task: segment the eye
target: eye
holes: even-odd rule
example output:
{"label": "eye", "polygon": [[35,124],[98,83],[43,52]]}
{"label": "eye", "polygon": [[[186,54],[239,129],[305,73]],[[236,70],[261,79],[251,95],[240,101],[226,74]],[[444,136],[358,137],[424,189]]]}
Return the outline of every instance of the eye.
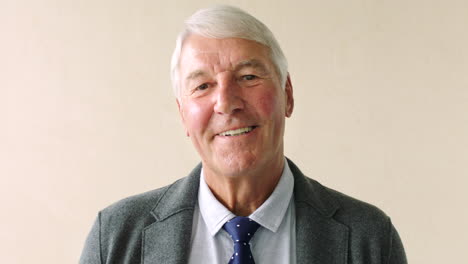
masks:
{"label": "eye", "polygon": [[205,84],[202,84],[196,87],[195,90],[204,90],[208,88],[208,84],[207,83],[203,83]]}
{"label": "eye", "polygon": [[254,80],[258,77],[254,75],[243,75],[242,78],[244,80],[251,81],[249,80]]}

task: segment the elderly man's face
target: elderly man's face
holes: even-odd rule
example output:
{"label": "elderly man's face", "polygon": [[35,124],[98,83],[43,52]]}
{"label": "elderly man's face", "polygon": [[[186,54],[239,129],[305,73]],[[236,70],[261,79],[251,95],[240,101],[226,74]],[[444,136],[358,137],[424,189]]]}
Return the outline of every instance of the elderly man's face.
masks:
{"label": "elderly man's face", "polygon": [[292,88],[288,77],[286,89],[281,88],[279,77],[270,58],[268,49],[264,46],[255,42],[237,38],[221,39],[206,38],[196,35],[191,35],[185,40],[180,59],[179,75],[181,91],[177,102],[184,126],[194,145],[201,157],[205,169],[216,174],[234,176],[252,172],[265,166],[269,166],[273,163],[281,162],[283,158],[283,138],[285,122],[285,116],[290,116],[293,108]]}

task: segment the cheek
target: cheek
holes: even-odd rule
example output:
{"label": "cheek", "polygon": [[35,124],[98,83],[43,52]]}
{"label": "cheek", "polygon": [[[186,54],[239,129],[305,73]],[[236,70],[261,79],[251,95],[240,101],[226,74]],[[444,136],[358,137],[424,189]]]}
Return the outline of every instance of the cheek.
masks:
{"label": "cheek", "polygon": [[186,102],[183,107],[184,117],[184,122],[186,127],[192,135],[200,131],[202,131],[206,128],[211,116],[211,111],[209,111],[209,107],[206,106],[206,104],[200,103],[190,102]]}
{"label": "cheek", "polygon": [[281,110],[281,101],[278,95],[276,95],[273,93],[264,93],[264,94],[257,96],[252,103],[257,110],[260,115],[267,119],[271,119],[275,118],[276,111],[277,112]]}

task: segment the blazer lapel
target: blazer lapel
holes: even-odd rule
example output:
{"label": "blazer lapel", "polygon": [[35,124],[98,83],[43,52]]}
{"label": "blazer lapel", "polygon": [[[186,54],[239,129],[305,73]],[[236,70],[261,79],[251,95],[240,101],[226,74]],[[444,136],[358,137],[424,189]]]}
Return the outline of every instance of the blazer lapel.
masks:
{"label": "blazer lapel", "polygon": [[348,235],[349,231],[348,227],[334,220],[333,216],[339,208],[338,203],[333,199],[325,188],[317,182],[311,179],[305,177],[295,164],[288,160],[289,166],[295,178],[294,193],[296,212],[296,251],[297,263],[328,264],[346,264],[348,256]]}
{"label": "blazer lapel", "polygon": [[142,255],[142,264],[184,264],[188,262],[188,257],[190,249],[190,245],[194,208],[197,200],[198,194],[200,170],[200,165],[193,170],[189,176],[178,181],[169,187],[165,194],[161,198],[151,213],[155,217],[156,221],[145,228],[143,232]]}

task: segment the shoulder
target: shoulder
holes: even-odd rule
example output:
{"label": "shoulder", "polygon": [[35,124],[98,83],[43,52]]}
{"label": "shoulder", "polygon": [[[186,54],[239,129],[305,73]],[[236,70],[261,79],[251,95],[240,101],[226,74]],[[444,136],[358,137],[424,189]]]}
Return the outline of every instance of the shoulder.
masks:
{"label": "shoulder", "polygon": [[379,233],[377,232],[371,232],[379,230],[381,232],[390,229],[390,218],[386,213],[376,206],[355,198],[333,189],[325,186],[314,180],[303,175],[303,180],[301,182],[302,187],[296,188],[301,192],[306,192],[305,197],[307,197],[307,202],[313,206],[316,210],[320,211],[322,215],[333,218],[334,220],[347,226],[356,233]]}
{"label": "shoulder", "polygon": [[295,178],[295,189],[296,201],[300,203],[305,204],[312,207],[322,215],[328,217],[332,217],[341,222],[352,224],[352,223],[375,222],[384,222],[388,221],[388,216],[381,210],[375,206],[366,202],[357,199],[325,186],[314,180],[304,175],[296,165],[289,160],[289,165]]}
{"label": "shoulder", "polygon": [[115,202],[100,211],[101,218],[109,218],[109,220],[115,220],[120,221],[120,219],[137,219],[143,216],[147,216],[153,208],[161,198],[173,184],[171,184],[166,186],[122,199],[116,202]]}
{"label": "shoulder", "polygon": [[374,263],[381,259],[383,263],[391,263],[400,264],[407,263],[405,251],[400,237],[389,216],[380,209],[375,206],[351,197],[334,190],[325,187],[330,194],[339,203],[339,208],[333,217],[337,221],[348,227],[350,243],[350,257],[357,263]]}
{"label": "shoulder", "polygon": [[135,264],[140,258],[142,241],[142,233],[148,226],[169,216],[175,212],[182,210],[186,210],[194,207],[194,198],[198,190],[199,172],[200,166],[197,166],[188,177],[185,177],[169,185],[147,192],[125,198],[114,203],[100,211],[96,220],[88,236],[82,255],[80,263],[101,263],[98,261],[104,259],[109,263],[119,262],[123,259]]}
{"label": "shoulder", "polygon": [[[348,249],[353,263],[380,263],[379,260],[385,260],[384,263],[406,263],[406,259],[404,249],[398,233],[393,225],[389,216],[376,206],[349,196],[340,192],[324,186],[312,179],[304,175],[294,163],[288,161],[295,178],[295,198],[296,206],[302,213],[302,218],[307,217],[306,221],[300,222],[306,225],[310,225],[310,223],[330,223],[329,227],[333,226],[337,227],[346,232],[349,240]],[[322,226],[318,230],[329,230]]]}
{"label": "shoulder", "polygon": [[320,190],[321,198],[325,200],[319,203],[328,205],[334,209],[327,211],[331,213],[326,217],[335,223],[343,227],[347,230],[349,242],[349,255],[353,263],[384,263],[407,263],[403,245],[397,231],[393,225],[389,216],[376,206],[349,196],[340,192],[324,186],[311,179],[307,178],[304,180],[314,186],[315,190]]}
{"label": "shoulder", "polygon": [[166,203],[175,203],[180,199],[184,199],[184,194],[186,194],[188,189],[199,188],[196,186],[197,178],[190,175],[180,179],[169,185],[125,198],[118,201],[101,210],[100,217],[107,222],[132,222],[144,220],[146,217],[154,220],[156,208],[161,207]]}
{"label": "shoulder", "polygon": [[330,195],[330,196],[339,206],[334,216],[334,219],[350,227],[356,233],[378,234],[384,231],[390,231],[390,225],[391,225],[389,216],[379,208],[371,204],[352,197],[327,187],[324,187]]}
{"label": "shoulder", "polygon": [[290,168],[294,175],[295,179],[295,193],[296,207],[300,206],[308,210],[312,210],[316,212],[316,216],[320,216],[331,219],[335,222],[347,227],[349,231],[352,239],[363,240],[375,239],[379,237],[384,240],[391,230],[392,226],[390,219],[381,209],[371,204],[352,197],[330,188],[324,186],[318,182],[304,175],[295,164],[289,161]]}
{"label": "shoulder", "polygon": [[145,227],[155,222],[155,219],[151,213],[152,210],[158,202],[173,185],[173,184],[122,199],[101,210],[98,215],[98,223],[101,242],[103,246],[103,255],[112,255],[113,250],[118,243],[136,244],[139,239],[141,233]]}

